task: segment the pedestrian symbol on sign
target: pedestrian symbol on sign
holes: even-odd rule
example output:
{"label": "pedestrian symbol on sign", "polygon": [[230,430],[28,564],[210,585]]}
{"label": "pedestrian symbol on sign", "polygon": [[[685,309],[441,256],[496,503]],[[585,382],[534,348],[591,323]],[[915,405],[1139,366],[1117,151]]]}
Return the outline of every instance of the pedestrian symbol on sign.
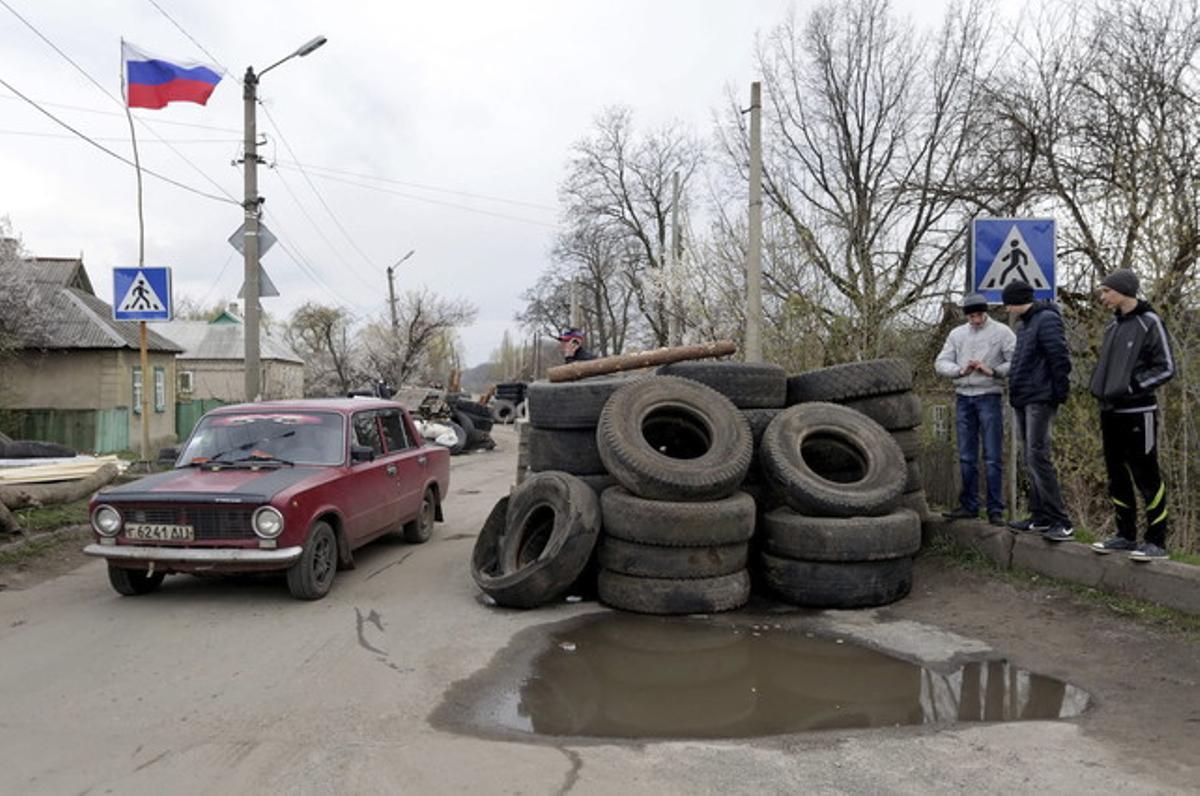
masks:
{"label": "pedestrian symbol on sign", "polygon": [[134,312],[138,311],[159,312],[164,309],[164,303],[150,285],[143,273],[140,270],[119,305],[120,312]]}
{"label": "pedestrian symbol on sign", "polygon": [[1046,289],[1050,284],[1037,260],[1032,254],[1018,227],[1014,223],[979,285],[980,290],[1001,290],[1007,285],[1017,281],[1022,281],[1037,289]]}

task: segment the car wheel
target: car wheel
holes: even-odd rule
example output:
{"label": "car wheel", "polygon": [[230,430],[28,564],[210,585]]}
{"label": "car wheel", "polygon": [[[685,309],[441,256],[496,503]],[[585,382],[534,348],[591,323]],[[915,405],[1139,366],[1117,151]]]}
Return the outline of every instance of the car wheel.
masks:
{"label": "car wheel", "polygon": [[326,522],[318,522],[314,526],[300,559],[287,572],[287,580],[290,593],[298,599],[313,600],[322,598],[329,592],[337,569],[338,557],[336,538],[332,529]]}
{"label": "car wheel", "polygon": [[138,570],[123,568],[109,562],[108,571],[110,583],[116,592],[125,596],[136,596],[150,593],[157,590],[165,578],[165,573],[159,572],[151,574]]}
{"label": "car wheel", "polygon": [[427,488],[422,499],[421,507],[417,518],[405,524],[403,532],[404,540],[409,543],[418,544],[428,541],[432,535],[436,511],[436,499],[433,489]]}

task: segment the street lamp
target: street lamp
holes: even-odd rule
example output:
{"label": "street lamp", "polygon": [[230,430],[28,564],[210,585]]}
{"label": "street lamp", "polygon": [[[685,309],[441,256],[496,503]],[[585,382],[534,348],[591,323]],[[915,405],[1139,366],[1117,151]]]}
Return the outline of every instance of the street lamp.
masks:
{"label": "street lamp", "polygon": [[258,401],[261,391],[259,250],[259,207],[262,201],[257,192],[257,168],[259,161],[257,154],[256,110],[257,86],[263,74],[296,56],[305,57],[327,42],[325,36],[317,36],[280,60],[272,64],[256,75],[252,66],[247,66],[243,86],[244,112],[244,247],[244,281],[245,317],[244,334],[245,354],[245,401]]}
{"label": "street lamp", "polygon": [[405,261],[415,254],[415,248],[406,254],[393,265],[387,268],[387,273],[389,285],[389,303],[393,335],[398,335],[398,321],[394,288],[394,271]]}

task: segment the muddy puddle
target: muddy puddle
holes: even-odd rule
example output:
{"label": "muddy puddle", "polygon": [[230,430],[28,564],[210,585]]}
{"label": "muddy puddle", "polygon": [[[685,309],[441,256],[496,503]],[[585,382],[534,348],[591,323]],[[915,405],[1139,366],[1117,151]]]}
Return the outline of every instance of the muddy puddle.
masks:
{"label": "muddy puddle", "polygon": [[907,725],[1059,719],[1079,716],[1089,705],[1088,693],[1071,684],[1017,668],[1003,660],[978,660],[927,667],[837,637],[761,623],[732,624],[696,619],[663,619],[621,614],[602,614],[523,632],[484,672],[456,686],[432,720],[448,729],[486,735],[501,734],[641,739],[666,738],[738,738],[830,729],[891,727]]}

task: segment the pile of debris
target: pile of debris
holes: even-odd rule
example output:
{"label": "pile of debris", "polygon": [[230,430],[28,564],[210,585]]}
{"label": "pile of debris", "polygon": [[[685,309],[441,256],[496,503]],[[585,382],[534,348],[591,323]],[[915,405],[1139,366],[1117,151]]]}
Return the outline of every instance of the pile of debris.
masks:
{"label": "pile of debris", "polygon": [[491,450],[496,446],[490,434],[493,424],[492,414],[489,408],[473,401],[469,397],[435,388],[419,387],[402,387],[394,393],[392,399],[407,408],[423,438],[448,449],[452,456],[474,450]]}
{"label": "pile of debris", "polygon": [[495,422],[503,424],[510,424],[527,416],[527,382],[508,382],[497,384],[491,398],[487,403],[491,417]]}
{"label": "pile of debris", "polygon": [[529,422],[523,425],[516,489],[493,510],[477,544],[472,568],[476,583],[500,605],[532,607],[557,598],[597,571],[600,601],[619,609],[658,614],[703,613],[734,609],[746,603],[754,587],[788,603],[816,607],[859,607],[889,603],[909,593],[925,503],[915,462],[921,411],[907,363],[888,359],[820,369],[789,378],[778,366],[731,362],[683,362],[664,366],[651,376],[593,378],[575,382],[530,384],[528,392]]}
{"label": "pile of debris", "polygon": [[5,455],[0,457],[0,534],[21,531],[20,525],[11,512],[21,509],[58,505],[88,498],[101,487],[113,481],[128,467],[128,463],[115,456],[98,457],[79,455],[72,449],[58,444],[35,441],[14,441],[6,438],[0,439],[0,449]]}

